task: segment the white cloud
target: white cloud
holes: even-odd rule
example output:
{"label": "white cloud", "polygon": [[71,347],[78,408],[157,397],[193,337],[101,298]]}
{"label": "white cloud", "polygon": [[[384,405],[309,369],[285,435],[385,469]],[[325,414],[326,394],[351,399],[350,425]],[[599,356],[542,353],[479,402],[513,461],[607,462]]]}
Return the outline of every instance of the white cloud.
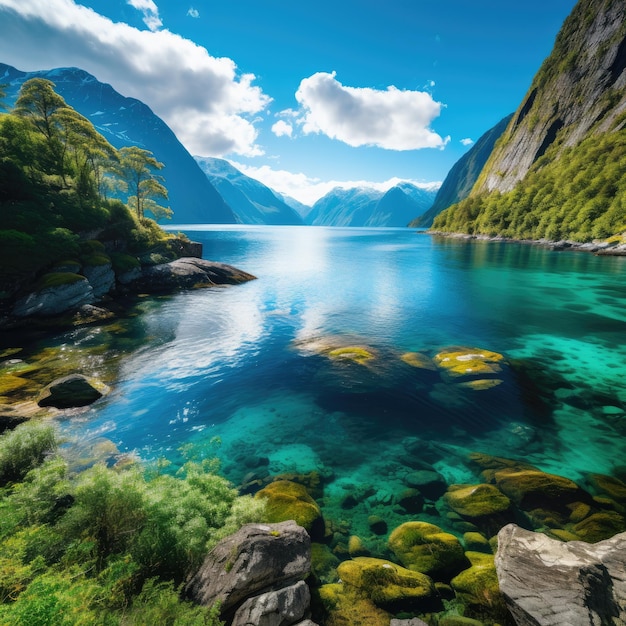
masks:
{"label": "white cloud", "polygon": [[302,173],[295,173],[283,170],[275,170],[266,165],[259,167],[248,166],[231,160],[232,165],[248,176],[258,180],[277,192],[290,196],[298,201],[310,206],[333,189],[337,187],[349,188],[360,187],[368,187],[384,192],[402,182],[409,182],[424,189],[435,190],[441,186],[441,181],[429,182],[420,182],[406,179],[392,178],[382,182],[361,181],[339,181],[335,180],[323,181],[317,178],[312,178]]}
{"label": "white cloud", "polygon": [[186,15],[191,17],[194,18],[199,18],[199,16],[200,14],[198,10],[192,7],[190,7]]}
{"label": "white cloud", "polygon": [[287,136],[291,137],[293,132],[293,126],[290,124],[282,120],[276,121],[276,123],[272,125],[271,129],[274,134],[278,137]]}
{"label": "white cloud", "polygon": [[473,144],[475,142],[470,138],[465,138],[460,140],[461,144],[465,146],[469,146]]}
{"label": "white cloud", "polygon": [[151,31],[156,31],[163,25],[159,15],[159,10],[153,0],[127,0],[128,4],[143,13],[143,21]]}
{"label": "white cloud", "polygon": [[335,73],[320,72],[302,80],[295,96],[303,111],[300,121],[304,133],[321,133],[354,147],[363,146],[374,146],[391,150],[412,150],[424,148],[443,148],[450,138],[444,139],[429,128],[429,124],[440,114],[442,104],[433,100],[432,96],[426,92],[401,90],[391,86],[384,91],[367,88],[346,87],[336,80]]}
{"label": "white cloud", "polygon": [[[109,83],[122,94],[140,99],[168,124],[191,153],[215,156],[234,154],[253,156],[263,153],[256,143],[258,134],[252,118],[267,107],[271,99],[252,83],[256,78],[251,74],[238,74],[236,65],[230,58],[214,58],[202,47],[167,30],[150,31],[133,28],[126,24],[113,22],[90,9],[76,4],[73,0],[0,0],[0,22],[3,26],[0,41],[0,60],[25,71],[58,67],[77,66],[93,74],[101,81]],[[148,6],[148,0],[136,4]]]}

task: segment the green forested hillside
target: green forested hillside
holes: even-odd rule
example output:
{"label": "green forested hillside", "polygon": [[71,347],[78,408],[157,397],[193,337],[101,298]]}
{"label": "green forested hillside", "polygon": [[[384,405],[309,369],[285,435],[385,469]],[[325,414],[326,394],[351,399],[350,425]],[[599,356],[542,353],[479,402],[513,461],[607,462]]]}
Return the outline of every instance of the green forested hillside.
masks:
{"label": "green forested hillside", "polygon": [[[109,253],[135,254],[149,249],[168,237],[153,221],[145,218],[146,212],[162,218],[172,212],[157,202],[167,200],[167,191],[157,173],[162,166],[147,151],[136,148],[114,149],[89,121],[73,109],[55,92],[53,83],[44,79],[32,79],[24,83],[13,109],[0,114],[0,297],[7,297],[59,263],[78,262],[79,266],[98,250],[103,257]],[[101,245],[89,244],[97,239]]]}
{"label": "green forested hillside", "polygon": [[440,214],[434,221],[433,229],[446,232],[462,232],[523,239],[573,240],[583,242],[620,235],[626,231],[626,128],[616,131],[587,137],[578,146],[562,149],[558,160],[551,157],[558,146],[554,146],[536,162],[523,181],[519,182],[512,191],[505,193],[495,191],[471,196]]}

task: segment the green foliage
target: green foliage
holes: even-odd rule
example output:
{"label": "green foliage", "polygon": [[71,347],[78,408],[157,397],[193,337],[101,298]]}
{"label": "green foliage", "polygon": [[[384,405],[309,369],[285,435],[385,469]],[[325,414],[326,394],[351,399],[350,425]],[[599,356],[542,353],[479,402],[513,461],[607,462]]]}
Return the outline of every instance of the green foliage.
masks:
{"label": "green foliage", "polygon": [[227,481],[214,473],[215,463],[209,459],[188,463],[175,475],[163,473],[164,464],[148,474],[138,464],[118,471],[99,464],[73,477],[68,471],[67,462],[58,455],[46,456],[58,445],[52,428],[34,424],[26,424],[0,436],[0,466],[6,487],[0,490],[0,625],[69,625],[83,624],[124,625],[221,626],[218,607],[200,607],[182,600],[180,586],[199,565],[211,546],[246,523],[264,520],[263,504],[248,497],[240,497]]}
{"label": "green foliage", "polygon": [[53,427],[35,422],[27,422],[4,434],[0,438],[0,486],[22,480],[30,470],[41,464],[46,455],[56,450],[58,443]]}
{"label": "green foliage", "polygon": [[558,159],[554,158],[552,149],[537,161],[526,177],[510,192],[503,194],[496,192],[472,196],[442,212],[433,222],[433,229],[446,232],[462,232],[520,239],[537,239],[585,241],[608,238],[626,231],[626,130],[589,136],[576,147],[563,149]]}

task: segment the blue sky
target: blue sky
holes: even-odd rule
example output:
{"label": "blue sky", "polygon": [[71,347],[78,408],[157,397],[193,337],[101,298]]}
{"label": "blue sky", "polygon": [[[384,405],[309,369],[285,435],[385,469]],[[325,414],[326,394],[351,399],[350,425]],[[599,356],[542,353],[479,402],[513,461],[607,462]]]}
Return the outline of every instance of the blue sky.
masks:
{"label": "blue sky", "polygon": [[193,155],[225,157],[250,175],[309,204],[337,184],[375,184],[384,189],[400,178],[424,184],[443,180],[451,166],[486,131],[519,105],[543,59],[549,54],[562,23],[577,2],[573,0],[528,0],[523,3],[487,0],[318,0],[314,3],[280,0],[193,0],[0,0],[0,61],[26,71],[77,65],[124,94],[141,99],[166,121]]}

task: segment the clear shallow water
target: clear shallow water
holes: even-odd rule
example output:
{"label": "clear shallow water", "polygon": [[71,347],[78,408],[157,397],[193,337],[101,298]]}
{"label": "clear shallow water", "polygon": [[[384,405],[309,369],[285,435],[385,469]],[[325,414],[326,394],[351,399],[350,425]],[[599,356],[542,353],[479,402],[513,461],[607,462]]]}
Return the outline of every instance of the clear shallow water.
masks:
{"label": "clear shallow water", "polygon": [[[122,360],[111,395],[78,418],[69,419],[63,427],[83,440],[111,439],[122,452],[135,452],[147,460],[164,457],[181,464],[180,446],[191,442],[198,452],[220,456],[224,473],[238,485],[248,473],[264,468],[272,472],[320,470],[329,477],[323,502],[328,513],[348,517],[383,512],[392,517],[400,513],[385,509],[393,494],[405,489],[402,478],[411,469],[401,462],[408,448],[433,464],[451,482],[478,482],[463,460],[467,452],[478,451],[527,460],[544,470],[582,481],[588,471],[624,476],[626,441],[626,259],[545,250],[534,246],[438,239],[404,229],[335,229],[308,227],[199,227],[179,228],[204,245],[204,257],[232,264],[259,276],[257,280],[241,286],[203,290],[144,302],[130,326],[110,331],[119,345],[139,341]],[[460,345],[501,352],[507,360],[499,386],[481,391],[466,389],[434,372],[410,367],[399,358],[408,351],[432,356],[447,347]],[[366,346],[375,356],[366,365],[333,362],[314,349],[321,344]],[[339,503],[346,494],[370,492],[367,509],[341,512]]]}

